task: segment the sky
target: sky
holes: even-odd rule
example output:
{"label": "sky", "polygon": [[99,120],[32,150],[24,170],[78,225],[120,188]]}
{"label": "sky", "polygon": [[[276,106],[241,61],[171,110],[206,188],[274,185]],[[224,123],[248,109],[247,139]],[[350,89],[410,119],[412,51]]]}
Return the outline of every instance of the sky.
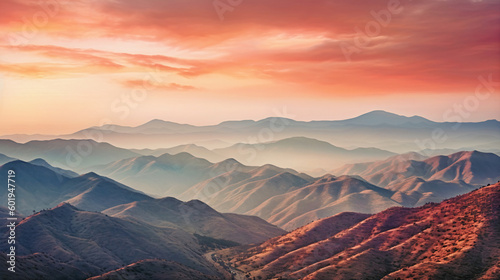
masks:
{"label": "sky", "polygon": [[300,120],[332,120],[349,118],[374,110],[383,110],[407,116],[419,115],[435,121],[457,120],[457,116],[464,121],[481,121],[500,118],[500,0],[358,0],[354,1],[252,0],[90,0],[86,1],[48,0],[1,0],[0,5],[0,134],[49,134],[70,133],[87,127],[109,123],[125,125],[137,125],[156,119],[199,125],[214,124],[227,120],[258,119],[275,116],[288,117]]}

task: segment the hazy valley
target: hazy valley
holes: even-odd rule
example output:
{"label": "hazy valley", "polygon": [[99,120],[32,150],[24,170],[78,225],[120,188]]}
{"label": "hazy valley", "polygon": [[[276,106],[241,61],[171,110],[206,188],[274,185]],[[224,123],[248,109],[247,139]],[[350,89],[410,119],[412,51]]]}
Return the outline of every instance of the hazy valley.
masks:
{"label": "hazy valley", "polygon": [[[136,127],[114,126],[86,129],[70,135],[50,136],[16,136],[0,141],[0,181],[8,181],[9,169],[15,172],[16,217],[20,219],[16,227],[18,271],[14,278],[2,270],[0,275],[9,279],[141,279],[145,275],[157,279],[239,279],[248,275],[257,279],[363,279],[364,275],[379,279],[451,277],[455,279],[493,279],[499,272],[500,258],[498,216],[500,186],[500,159],[498,152],[499,122],[465,123],[448,135],[449,139],[444,146],[419,147],[414,140],[425,139],[435,128],[450,129],[454,123],[436,123],[420,117],[404,117],[376,110],[357,118],[340,121],[303,122],[279,118],[271,118],[259,121],[232,121],[213,126],[200,127],[155,120]],[[6,188],[0,191],[2,221],[13,215],[6,209],[9,193]],[[0,251],[9,252],[8,244],[2,242]],[[263,132],[271,132],[269,139],[259,139]],[[8,227],[0,231],[4,239],[8,238]],[[83,135],[99,135],[98,139],[88,139]],[[354,139],[370,139],[362,145]],[[470,269],[463,267],[473,259]],[[142,143],[140,147],[129,143]],[[3,253],[0,260],[7,261]]]}

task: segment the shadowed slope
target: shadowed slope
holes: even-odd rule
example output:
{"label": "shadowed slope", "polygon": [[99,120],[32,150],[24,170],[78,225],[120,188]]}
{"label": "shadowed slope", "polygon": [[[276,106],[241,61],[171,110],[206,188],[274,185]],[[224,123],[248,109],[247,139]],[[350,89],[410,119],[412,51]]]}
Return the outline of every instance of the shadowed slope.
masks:
{"label": "shadowed slope", "polygon": [[175,262],[156,259],[154,260],[143,260],[104,274],[87,279],[90,280],[140,280],[145,278],[159,280],[187,279],[192,280],[216,280],[220,278],[205,274]]}
{"label": "shadowed slope", "polygon": [[[67,177],[46,167],[17,160],[6,164],[0,167],[0,180],[7,182],[7,170],[14,170],[16,174],[15,182],[16,190],[16,209],[24,215],[29,215],[33,211],[37,211],[53,207],[64,201],[70,201],[75,205],[89,211],[100,211],[113,206],[134,201],[141,200],[152,199],[151,198],[128,187],[112,180],[98,175],[94,173],[90,173],[73,178]],[[7,203],[7,188],[0,188],[0,198],[2,204]]]}
{"label": "shadowed slope", "polygon": [[[122,219],[110,217],[100,213],[81,211],[69,204],[65,203],[55,208],[31,216],[22,221],[16,228],[16,255],[21,256],[35,256],[32,254],[41,254],[64,266],[68,275],[72,275],[71,279],[84,279],[143,259],[160,258],[175,261],[196,270],[213,275],[215,272],[211,265],[202,257],[201,247],[192,235],[180,229],[160,228],[136,221],[127,221]],[[50,275],[52,270],[57,270],[58,265],[36,267],[40,272]],[[1,243],[0,248],[2,252],[7,252],[7,243]],[[28,273],[33,273],[33,271],[19,272],[19,274]],[[4,277],[5,269],[0,274]]]}
{"label": "shadowed slope", "polygon": [[234,214],[222,214],[216,211],[201,201],[195,200],[184,202],[168,196],[167,198],[135,202],[118,206],[105,210],[103,213],[111,216],[123,218],[133,218],[156,226],[181,228],[186,231],[216,238],[234,241],[241,244],[245,244],[261,242],[278,235],[286,233],[277,227],[268,223],[261,218]]}

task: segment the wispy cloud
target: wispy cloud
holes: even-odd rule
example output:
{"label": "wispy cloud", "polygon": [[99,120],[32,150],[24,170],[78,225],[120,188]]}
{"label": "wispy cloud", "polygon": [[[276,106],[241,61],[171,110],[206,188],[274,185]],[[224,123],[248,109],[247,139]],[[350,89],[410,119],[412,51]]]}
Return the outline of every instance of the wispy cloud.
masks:
{"label": "wispy cloud", "polygon": [[185,91],[196,90],[199,89],[193,86],[180,84],[176,83],[166,83],[156,82],[149,79],[140,80],[136,79],[128,80],[121,81],[122,85],[128,88],[143,88],[149,90],[155,90],[178,91]]}
{"label": "wispy cloud", "polygon": [[[23,92],[40,91],[41,79],[50,79],[49,87],[56,87],[65,100],[79,100],[70,84],[80,84],[80,97],[86,91],[110,98],[121,94],[124,88],[140,86],[141,78],[151,72],[166,79],[158,88],[165,91],[183,91],[187,100],[182,104],[195,104],[194,100],[202,95],[208,108],[237,95],[231,102],[241,101],[243,108],[251,99],[255,104],[274,103],[271,99],[285,97],[303,105],[306,100],[311,107],[324,105],[324,101],[350,100],[354,105],[362,98],[389,98],[403,94],[410,100],[420,96],[441,95],[440,107],[447,108],[450,104],[444,96],[462,96],[476,90],[478,76],[493,74],[495,81],[500,77],[500,2],[496,0],[460,0],[448,1],[426,0],[371,0],[349,1],[258,0],[244,1],[220,19],[211,1],[193,0],[35,0],[2,0],[0,4],[0,74],[4,74],[7,89],[11,77],[23,79]],[[140,106],[150,113],[161,101],[154,94]],[[388,5],[398,5],[398,12],[387,15]],[[345,46],[355,49],[347,59]],[[489,115],[499,116],[491,109]],[[54,83],[60,77],[64,82]],[[373,34],[367,35],[369,27]]]}

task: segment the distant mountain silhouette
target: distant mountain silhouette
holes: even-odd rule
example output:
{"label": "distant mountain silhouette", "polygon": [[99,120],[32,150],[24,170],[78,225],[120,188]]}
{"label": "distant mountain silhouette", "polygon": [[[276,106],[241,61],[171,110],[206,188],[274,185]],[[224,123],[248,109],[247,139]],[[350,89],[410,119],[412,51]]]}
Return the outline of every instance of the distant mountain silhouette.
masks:
{"label": "distant mountain silhouette", "polygon": [[369,126],[386,125],[392,125],[396,126],[408,124],[418,124],[431,125],[436,123],[429,120],[419,116],[408,117],[395,114],[380,110],[376,110],[359,116],[354,118],[342,121],[340,122],[344,124],[365,125]]}
{"label": "distant mountain silhouette", "polygon": [[[327,142],[340,147],[371,147],[398,153],[404,153],[412,151],[443,149],[464,150],[464,147],[472,147],[481,151],[489,152],[498,151],[498,139],[500,135],[500,122],[496,120],[470,123],[434,122],[419,116],[406,117],[388,112],[377,110],[347,120],[299,121],[288,118],[274,117],[258,120],[226,121],[216,125],[196,126],[160,120],[153,120],[141,125],[134,127],[111,125],[87,128],[68,135],[4,135],[3,138],[12,139],[21,142],[32,140],[45,140],[57,138],[66,139],[84,139],[93,136],[99,139],[120,147],[140,149],[148,148],[153,149],[169,148],[181,145],[194,144],[200,145],[209,149],[222,148],[239,143],[260,143],[277,141],[288,138],[300,136]],[[446,137],[446,141],[432,141],[433,131],[442,131]],[[207,158],[213,162],[221,159]],[[28,161],[34,158],[20,158]],[[202,156],[193,152],[195,156]],[[0,153],[6,152],[0,149]]]}

